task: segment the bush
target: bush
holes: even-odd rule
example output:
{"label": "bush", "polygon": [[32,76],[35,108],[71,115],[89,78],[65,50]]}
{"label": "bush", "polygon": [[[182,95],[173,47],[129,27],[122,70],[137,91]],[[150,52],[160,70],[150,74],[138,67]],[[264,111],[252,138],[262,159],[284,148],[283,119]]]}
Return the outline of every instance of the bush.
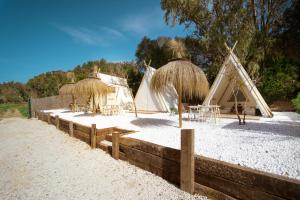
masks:
{"label": "bush", "polygon": [[295,94],[295,93],[299,87],[299,75],[298,77],[299,72],[298,67],[296,64],[289,61],[285,59],[279,59],[270,62],[267,68],[263,71],[261,85],[260,83],[259,88],[264,97],[268,102],[272,102],[276,100],[290,100]]}
{"label": "bush", "polygon": [[300,92],[298,92],[298,94],[296,98],[292,100],[293,103],[295,107],[296,111],[296,112],[300,114]]}

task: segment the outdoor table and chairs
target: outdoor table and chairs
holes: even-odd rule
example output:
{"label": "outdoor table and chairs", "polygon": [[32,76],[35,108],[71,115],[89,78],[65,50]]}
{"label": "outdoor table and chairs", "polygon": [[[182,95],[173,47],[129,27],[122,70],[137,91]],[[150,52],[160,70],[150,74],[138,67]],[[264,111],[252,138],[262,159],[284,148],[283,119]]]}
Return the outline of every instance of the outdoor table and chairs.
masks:
{"label": "outdoor table and chairs", "polygon": [[189,106],[189,110],[188,117],[189,120],[205,121],[212,120],[216,123],[217,121],[220,117],[220,106],[216,105],[199,105],[195,106]]}

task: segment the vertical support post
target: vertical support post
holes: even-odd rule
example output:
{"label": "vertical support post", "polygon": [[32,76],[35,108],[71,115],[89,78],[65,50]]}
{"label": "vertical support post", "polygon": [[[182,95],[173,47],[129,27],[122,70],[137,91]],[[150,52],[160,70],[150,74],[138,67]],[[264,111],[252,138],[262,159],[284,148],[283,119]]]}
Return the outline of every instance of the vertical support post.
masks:
{"label": "vertical support post", "polygon": [[91,148],[96,148],[96,124],[92,124],[91,131],[90,140],[91,138]]}
{"label": "vertical support post", "polygon": [[74,136],[73,131],[74,130],[73,127],[73,122],[71,121],[69,121],[69,134],[72,138]]}
{"label": "vertical support post", "polygon": [[51,121],[51,116],[49,112],[47,115],[47,121],[49,125],[51,123],[50,119]]}
{"label": "vertical support post", "polygon": [[57,114],[55,117],[56,124],[56,128],[59,129],[59,116]]}
{"label": "vertical support post", "polygon": [[119,132],[113,131],[112,136],[112,157],[118,160],[119,158],[119,136],[120,138]]}
{"label": "vertical support post", "polygon": [[31,96],[28,100],[28,117],[29,119],[32,118],[32,114],[31,103]]}
{"label": "vertical support post", "polygon": [[36,111],[36,115],[38,120],[40,120],[40,115],[38,111]]}
{"label": "vertical support post", "polygon": [[181,153],[180,174],[180,188],[185,191],[190,193],[194,193],[194,173],[195,169],[194,152],[194,129],[182,129],[181,132]]}

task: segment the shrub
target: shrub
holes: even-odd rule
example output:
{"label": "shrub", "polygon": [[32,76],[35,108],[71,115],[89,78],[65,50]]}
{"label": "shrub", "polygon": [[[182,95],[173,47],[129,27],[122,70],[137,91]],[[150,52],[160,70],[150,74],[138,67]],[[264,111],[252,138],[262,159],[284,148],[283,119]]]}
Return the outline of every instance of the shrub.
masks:
{"label": "shrub", "polygon": [[268,67],[263,71],[261,84],[259,85],[259,89],[260,89],[265,99],[270,102],[277,100],[287,100],[291,99],[297,90],[299,86],[299,77],[298,75],[299,71],[297,65],[285,59],[279,59],[273,61],[269,63]]}
{"label": "shrub", "polygon": [[292,100],[293,103],[295,107],[296,111],[296,112],[300,114],[300,92],[298,92],[298,94],[296,98]]}

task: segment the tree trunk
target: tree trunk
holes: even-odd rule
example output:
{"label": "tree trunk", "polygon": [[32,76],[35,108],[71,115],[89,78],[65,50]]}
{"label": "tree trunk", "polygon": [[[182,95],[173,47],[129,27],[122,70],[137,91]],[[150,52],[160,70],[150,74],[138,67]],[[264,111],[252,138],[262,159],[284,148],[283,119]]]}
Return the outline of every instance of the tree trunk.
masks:
{"label": "tree trunk", "polygon": [[238,109],[237,105],[238,107],[237,102],[238,104],[237,99],[237,93],[234,93],[235,103],[235,111],[239,121],[239,125],[241,125],[241,119],[239,115]]}
{"label": "tree trunk", "polygon": [[182,106],[181,93],[179,93],[178,96],[178,106],[179,120],[179,128],[182,128]]}

